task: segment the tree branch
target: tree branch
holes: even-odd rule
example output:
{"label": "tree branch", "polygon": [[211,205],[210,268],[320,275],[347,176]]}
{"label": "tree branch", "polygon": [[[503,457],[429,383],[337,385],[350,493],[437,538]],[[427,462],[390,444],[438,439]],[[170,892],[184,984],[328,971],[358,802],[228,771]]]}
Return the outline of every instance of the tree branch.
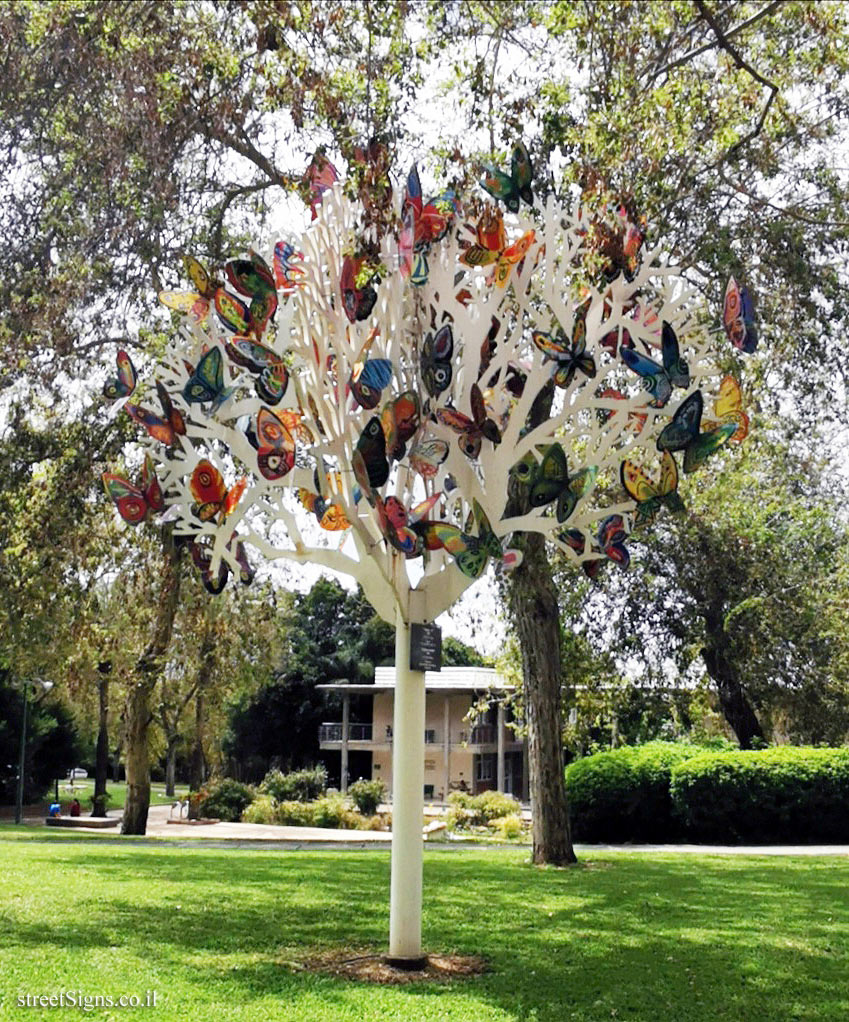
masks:
{"label": "tree branch", "polygon": [[[679,58],[666,64],[654,73],[649,80],[649,84],[653,83],[657,78],[680,66],[684,65],[703,53],[716,47],[719,43],[712,41],[690,51]],[[775,0],[750,18],[724,33],[723,38],[727,41],[772,13],[782,5],[783,0]],[[704,4],[697,1],[697,8],[713,30],[718,40],[721,33],[717,33],[710,19],[703,10]]]}

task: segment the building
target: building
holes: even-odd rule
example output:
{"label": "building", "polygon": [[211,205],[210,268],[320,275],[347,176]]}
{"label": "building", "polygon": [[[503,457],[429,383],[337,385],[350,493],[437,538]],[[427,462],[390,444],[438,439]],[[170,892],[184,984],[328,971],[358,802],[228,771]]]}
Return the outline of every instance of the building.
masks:
{"label": "building", "polygon": [[[438,672],[425,672],[426,700],[424,799],[443,802],[452,791],[465,790],[475,794],[493,789],[509,793],[526,802],[528,798],[527,744],[513,733],[510,706],[504,701],[514,691],[494,669],[474,667],[450,667]],[[359,776],[383,780],[391,796],[392,784],[392,732],[395,684],[394,667],[377,667],[374,684],[330,683],[317,687],[341,696],[341,720],[320,725],[319,744],[323,753],[339,751],[343,791],[347,789],[347,779]],[[350,721],[351,697],[371,697],[371,720]],[[354,755],[359,768],[355,771],[348,767]]]}

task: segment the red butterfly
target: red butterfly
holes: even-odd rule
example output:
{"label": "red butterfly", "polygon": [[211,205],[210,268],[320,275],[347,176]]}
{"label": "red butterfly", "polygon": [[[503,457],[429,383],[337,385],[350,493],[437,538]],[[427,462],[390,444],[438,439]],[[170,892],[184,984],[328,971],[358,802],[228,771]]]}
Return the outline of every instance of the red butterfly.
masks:
{"label": "red butterfly", "polygon": [[132,418],[143,426],[151,436],[171,448],[177,441],[177,436],[187,435],[185,421],[181,412],[175,408],[167,391],[162,383],[157,381],[156,388],[163,411],[164,418],[157,415],[149,410],[130,402],[125,402],[124,409]]}
{"label": "red butterfly", "polygon": [[476,383],[471,386],[471,404],[473,419],[449,407],[437,409],[437,417],[441,422],[460,434],[459,445],[464,454],[474,461],[479,456],[483,439],[486,438],[496,445],[501,443],[501,433],[495,421],[487,417],[486,405],[481,391]]}
{"label": "red butterfly", "polygon": [[135,486],[119,476],[111,473],[103,473],[102,477],[107,494],[114,502],[122,518],[132,525],[137,525],[145,519],[149,511],[156,513],[163,511],[165,507],[164,497],[155,473],[150,455],[146,455],[139,486]]}

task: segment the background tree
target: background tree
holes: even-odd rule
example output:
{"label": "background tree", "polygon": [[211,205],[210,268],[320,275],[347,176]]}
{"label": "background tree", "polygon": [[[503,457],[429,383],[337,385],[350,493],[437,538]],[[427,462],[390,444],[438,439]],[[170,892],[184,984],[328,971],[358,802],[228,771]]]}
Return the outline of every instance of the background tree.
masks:
{"label": "background tree", "polygon": [[597,636],[603,634],[633,670],[660,680],[674,672],[692,679],[703,663],[718,696],[721,710],[743,749],[764,740],[791,707],[796,706],[789,734],[808,742],[843,741],[849,727],[849,719],[841,708],[846,691],[845,636],[830,629],[828,607],[846,599],[840,572],[847,540],[842,494],[820,477],[811,455],[794,455],[783,443],[771,444],[762,431],[741,453],[732,471],[686,495],[691,514],[670,518],[641,542],[640,570],[622,587],[615,578],[588,603]]}

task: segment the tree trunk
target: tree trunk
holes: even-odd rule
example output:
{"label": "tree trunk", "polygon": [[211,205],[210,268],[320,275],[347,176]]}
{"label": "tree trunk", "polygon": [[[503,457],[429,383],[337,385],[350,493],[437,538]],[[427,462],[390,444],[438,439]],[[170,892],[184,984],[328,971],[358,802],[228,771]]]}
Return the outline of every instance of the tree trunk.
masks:
{"label": "tree trunk", "polygon": [[567,866],[577,861],[571,839],[561,737],[561,667],[558,601],[542,534],[526,533],[514,537],[513,542],[523,550],[523,561],[510,580],[510,601],[522,651],[525,705],[528,733],[533,849],[533,862]]}
{"label": "tree trunk", "polygon": [[177,735],[169,736],[167,741],[166,750],[165,792],[166,796],[173,798],[175,794],[175,779],[176,757],[179,739]]}
{"label": "tree trunk", "polygon": [[195,711],[195,738],[192,752],[190,778],[190,789],[195,792],[202,787],[205,779],[205,765],[203,747],[204,701],[203,691],[199,689],[196,696]]}
{"label": "tree trunk", "polygon": [[195,736],[191,762],[190,790],[197,791],[202,787],[206,777],[206,763],[204,755],[204,742],[205,708],[204,690],[211,682],[216,667],[216,654],[215,627],[207,618],[200,648],[199,665],[196,685],[195,718]]}
{"label": "tree trunk", "polygon": [[175,545],[169,528],[162,531],[163,562],[155,625],[150,643],[138,662],[136,670],[137,678],[128,695],[126,720],[126,759],[127,793],[121,832],[126,835],[141,835],[145,834],[150,798],[150,782],[148,752],[148,732],[151,719],[149,701],[162,669],[162,665],[170,640],[179,599],[180,581],[180,550]]}
{"label": "tree trunk", "polygon": [[716,685],[722,713],[735,734],[741,749],[751,749],[754,737],[764,741],[764,733],[751,705],[747,699],[735,668],[725,655],[721,644],[714,643],[709,647],[702,648],[701,654],[710,676]]}
{"label": "tree trunk", "polygon": [[107,813],[107,798],[106,791],[109,763],[108,714],[108,700],[109,680],[108,675],[111,670],[111,664],[105,662],[98,667],[102,677],[98,683],[99,695],[99,726],[96,750],[95,775],[95,783],[91,816],[105,817]]}
{"label": "tree trunk", "polygon": [[150,689],[146,683],[140,682],[131,687],[127,701],[126,724],[126,760],[127,793],[122,823],[122,834],[145,835],[150,798],[150,784],[148,750],[148,733],[151,716],[149,706]]}

